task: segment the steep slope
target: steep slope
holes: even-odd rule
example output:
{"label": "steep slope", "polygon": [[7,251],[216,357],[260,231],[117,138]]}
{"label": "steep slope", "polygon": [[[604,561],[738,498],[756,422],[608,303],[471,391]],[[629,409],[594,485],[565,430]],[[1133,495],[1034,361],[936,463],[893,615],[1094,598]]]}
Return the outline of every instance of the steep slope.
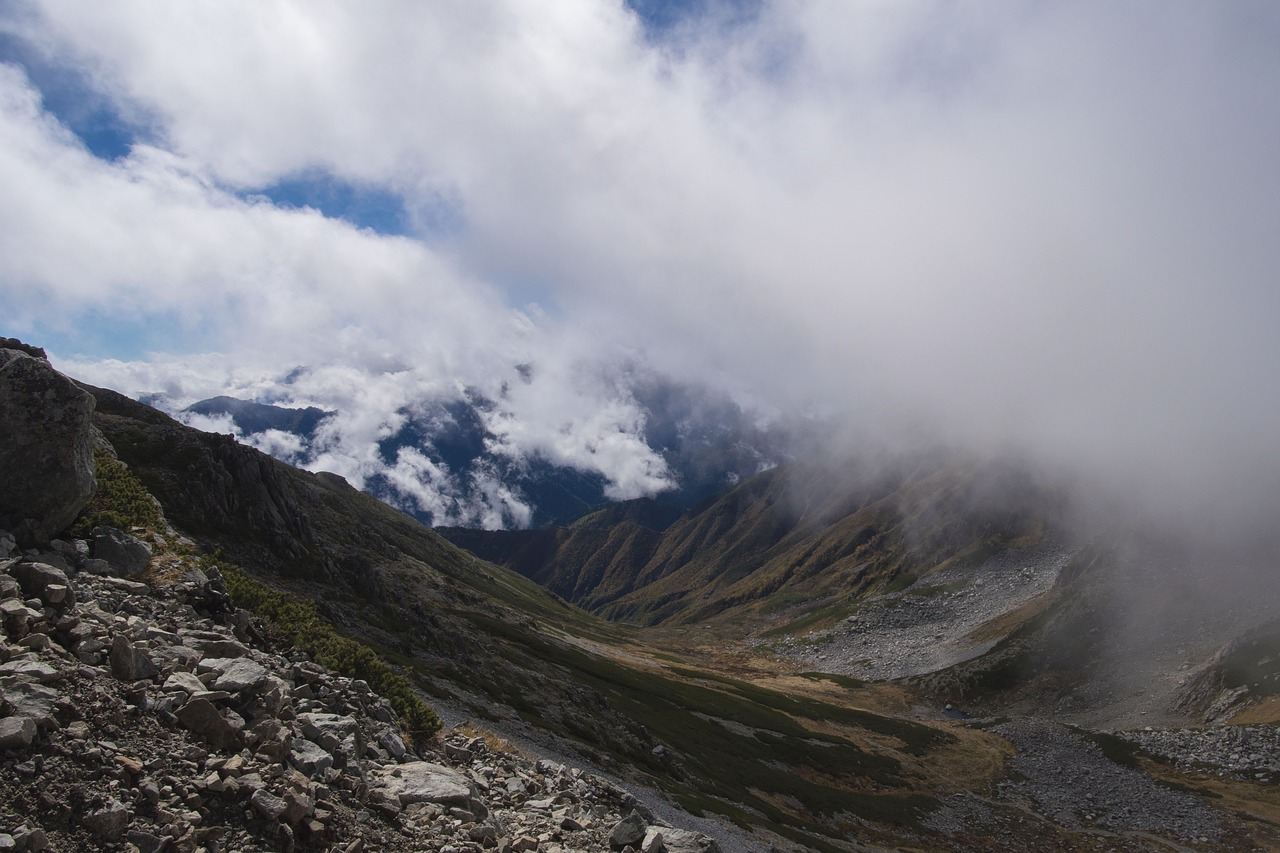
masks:
{"label": "steep slope", "polygon": [[817,468],[796,463],[760,474],[667,525],[589,516],[568,529],[515,533],[445,530],[446,536],[493,561],[515,569],[562,596],[611,619],[639,624],[682,623],[710,620],[761,620],[767,613],[793,620],[892,584],[903,585],[950,562],[970,558],[1003,546],[1037,542],[1057,500],[1025,473],[1009,466],[947,463],[932,457],[876,465],[862,464]]}

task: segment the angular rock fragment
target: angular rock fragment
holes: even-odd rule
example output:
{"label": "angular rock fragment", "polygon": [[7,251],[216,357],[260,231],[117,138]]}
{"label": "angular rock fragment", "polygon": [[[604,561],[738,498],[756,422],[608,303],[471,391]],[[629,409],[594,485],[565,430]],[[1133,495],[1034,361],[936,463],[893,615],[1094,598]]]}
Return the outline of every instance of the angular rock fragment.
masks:
{"label": "angular rock fragment", "polygon": [[225,718],[213,704],[206,699],[196,698],[179,707],[175,713],[180,722],[191,731],[203,738],[216,747],[234,750],[239,748],[241,740],[241,731]]}
{"label": "angular rock fragment", "polygon": [[34,721],[28,717],[10,716],[0,720],[0,751],[18,752],[29,748],[33,742],[37,733],[37,727]]}
{"label": "angular rock fragment", "polygon": [[83,816],[81,820],[82,826],[91,833],[104,839],[113,840],[122,837],[131,817],[127,808],[117,800],[111,798],[105,805]]}
{"label": "angular rock fragment", "polygon": [[46,686],[27,682],[13,677],[0,678],[0,687],[4,700],[11,708],[11,716],[30,718],[41,729],[53,728],[56,724],[53,714],[55,704],[60,697],[56,690]]}
{"label": "angular rock fragment", "polygon": [[109,656],[113,676],[123,681],[132,681],[155,678],[159,674],[159,670],[146,652],[136,647],[122,634],[116,634],[112,643]]}
{"label": "angular rock fragment", "polygon": [[26,595],[39,597],[47,603],[57,603],[50,600],[48,591],[51,586],[61,588],[60,601],[65,600],[68,590],[69,581],[66,573],[60,568],[41,562],[18,563],[11,572],[21,586]]}
{"label": "angular rock fragment", "polygon": [[259,814],[271,821],[277,821],[284,815],[289,805],[284,799],[271,793],[265,789],[258,789],[250,798],[250,803]]}
{"label": "angular rock fragment", "polygon": [[644,839],[648,827],[645,821],[638,812],[633,811],[630,815],[618,822],[612,829],[609,836],[609,843],[612,848],[618,850],[628,846],[639,849]]}
{"label": "angular rock fragment", "polygon": [[0,677],[11,676],[25,681],[44,684],[59,680],[62,676],[58,671],[48,664],[40,661],[32,660],[15,660],[0,666]]}
{"label": "angular rock fragment", "polygon": [[267,669],[249,658],[223,658],[221,659],[207,659],[200,662],[197,669],[203,672],[210,671],[217,674],[208,685],[212,690],[224,690],[230,693],[237,693],[258,688],[266,683],[268,676]]}
{"label": "angular rock fragment", "polygon": [[334,759],[331,755],[318,745],[305,739],[295,738],[292,742],[288,755],[288,761],[291,766],[313,779],[323,776],[326,771],[333,766]]}

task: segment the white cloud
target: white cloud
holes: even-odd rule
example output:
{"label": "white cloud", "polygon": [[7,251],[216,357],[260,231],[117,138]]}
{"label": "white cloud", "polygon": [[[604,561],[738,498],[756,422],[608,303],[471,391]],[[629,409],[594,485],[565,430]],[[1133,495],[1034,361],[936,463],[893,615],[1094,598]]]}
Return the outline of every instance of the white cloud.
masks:
{"label": "white cloud", "polygon": [[[758,18],[734,29],[682,30],[680,44],[651,44],[619,1],[337,4],[136,2],[99,5],[65,2],[22,4],[6,24],[63,61],[88,70],[117,107],[153,124],[158,142],[113,165],[94,160],[48,117],[16,69],[0,73],[0,292],[20,325],[54,310],[77,322],[97,311],[170,320],[225,354],[93,367],[93,372],[202,396],[212,387],[248,396],[286,393],[345,413],[328,437],[330,464],[356,480],[377,469],[369,444],[412,395],[461,383],[511,396],[490,425],[506,448],[605,471],[617,496],[660,488],[666,472],[637,439],[639,414],[625,394],[581,366],[639,356],[680,377],[715,378],[780,408],[824,408],[866,421],[922,421],[958,440],[1014,446],[1179,495],[1275,485],[1270,446],[1280,422],[1272,370],[1280,360],[1280,297],[1273,283],[1280,252],[1269,225],[1280,220],[1280,111],[1273,109],[1280,14],[1272,4],[953,3],[814,0],[766,3]],[[453,234],[394,239],[234,195],[311,168],[401,194],[410,209],[455,200],[462,226]],[[299,363],[316,369],[284,391],[277,379]],[[540,366],[527,387],[511,371],[521,361]],[[522,306],[540,299],[551,317]]]}

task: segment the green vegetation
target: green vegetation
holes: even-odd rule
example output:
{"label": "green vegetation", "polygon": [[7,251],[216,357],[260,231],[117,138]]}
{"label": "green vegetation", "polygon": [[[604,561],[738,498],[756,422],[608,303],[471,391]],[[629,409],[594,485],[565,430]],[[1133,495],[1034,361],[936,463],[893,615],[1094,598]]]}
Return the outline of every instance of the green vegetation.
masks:
{"label": "green vegetation", "polygon": [[96,490],[69,531],[76,538],[88,538],[95,526],[108,526],[128,531],[135,527],[155,529],[161,527],[161,514],[154,499],[143,484],[124,464],[95,446],[94,451]]}
{"label": "green vegetation", "polygon": [[[626,746],[584,729],[571,732],[621,761],[647,768],[655,784],[696,815],[713,811],[745,826],[761,826],[815,850],[836,850],[811,833],[842,836],[849,823],[859,819],[900,826],[917,827],[920,816],[937,805],[932,797],[904,792],[900,763],[890,752],[866,750],[847,738],[809,729],[801,720],[849,725],[902,740],[906,752],[920,754],[954,739],[949,733],[923,725],[776,691],[726,677],[681,668],[665,672],[630,666],[557,643],[504,621],[458,611],[484,632],[507,640],[499,650],[513,665],[527,667],[533,659],[569,670],[573,680],[602,694],[612,708],[641,723],[650,736],[677,755],[683,768],[675,774],[647,753],[628,753]],[[518,685],[510,685],[501,695],[530,723],[563,730],[567,725],[543,718]]]}
{"label": "green vegetation", "polygon": [[311,656],[316,662],[333,669],[345,676],[366,681],[374,691],[387,698],[401,719],[402,728],[415,743],[420,743],[436,734],[442,726],[440,718],[417,694],[409,680],[383,661],[370,647],[339,634],[318,615],[314,603],[272,588],[253,580],[240,567],[222,561],[218,567],[235,602],[267,621],[290,643]]}

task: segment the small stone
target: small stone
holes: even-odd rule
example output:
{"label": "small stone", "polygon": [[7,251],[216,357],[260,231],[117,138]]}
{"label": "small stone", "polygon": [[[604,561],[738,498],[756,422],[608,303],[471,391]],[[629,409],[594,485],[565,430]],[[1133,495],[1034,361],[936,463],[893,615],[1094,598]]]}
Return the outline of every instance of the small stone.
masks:
{"label": "small stone", "polygon": [[124,755],[118,754],[114,757],[114,761],[129,773],[132,777],[137,778],[142,776],[145,771],[142,763],[135,758]]}

